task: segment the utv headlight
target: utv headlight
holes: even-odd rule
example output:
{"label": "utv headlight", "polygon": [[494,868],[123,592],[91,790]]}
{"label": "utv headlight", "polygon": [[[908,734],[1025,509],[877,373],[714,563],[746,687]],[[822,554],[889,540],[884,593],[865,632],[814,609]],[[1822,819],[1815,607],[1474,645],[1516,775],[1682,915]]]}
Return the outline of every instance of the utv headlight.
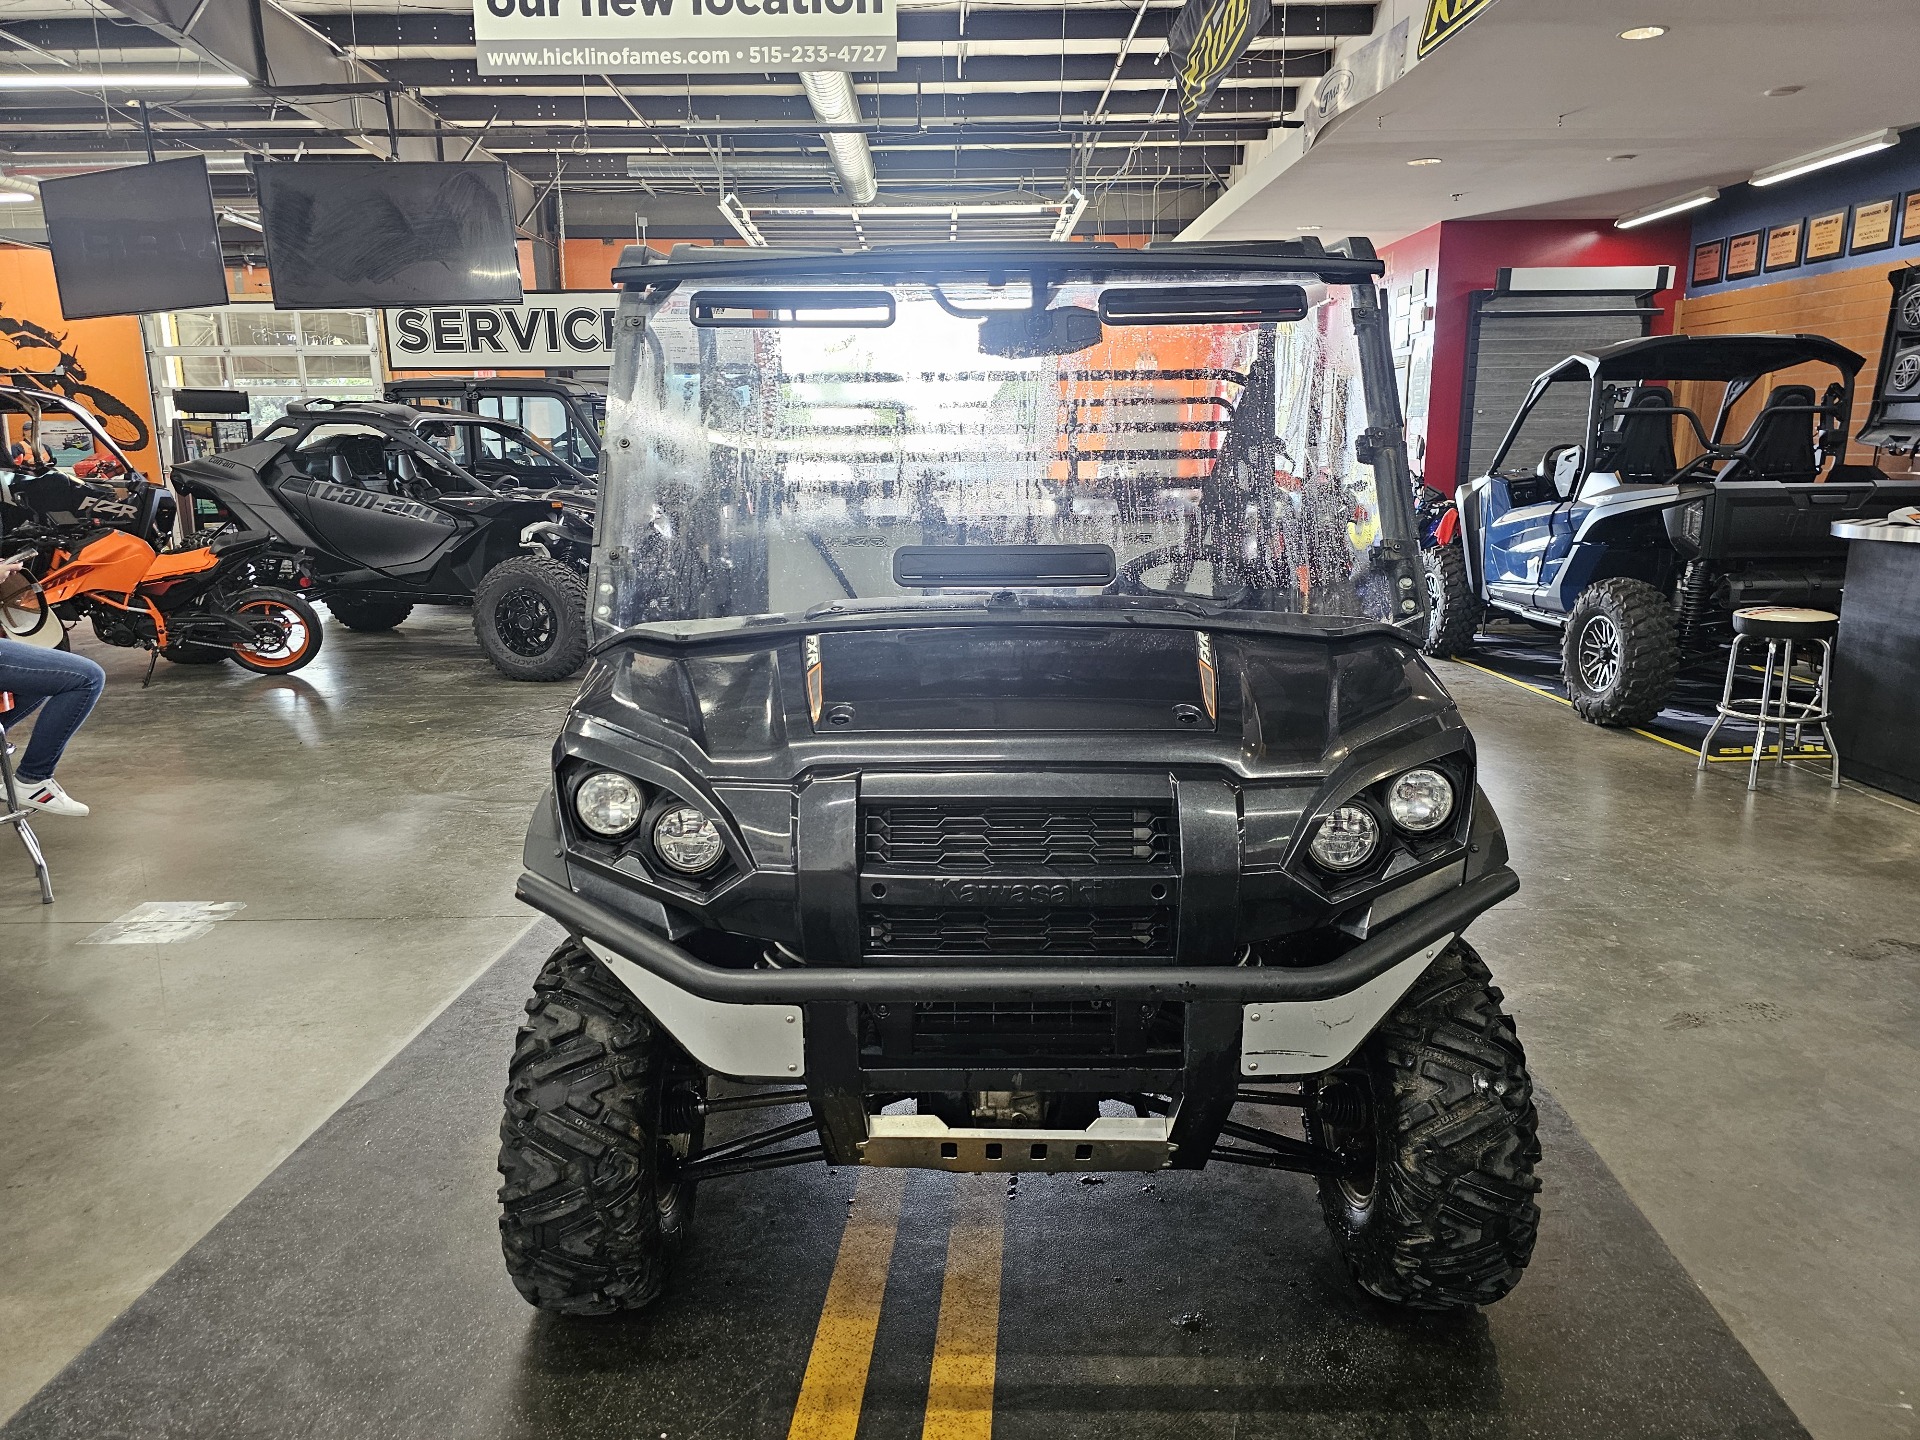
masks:
{"label": "utv headlight", "polygon": [[1323,868],[1333,871],[1347,871],[1362,865],[1372,857],[1379,844],[1379,826],[1372,813],[1362,806],[1346,805],[1336,809],[1323,821],[1308,848],[1310,857]]}
{"label": "utv headlight", "polygon": [[654,848],[664,862],[682,873],[697,874],[711,869],[723,856],[725,847],[717,825],[711,817],[696,807],[680,806],[666,812],[656,821],[653,831]]}
{"label": "utv headlight", "polygon": [[1392,781],[1387,790],[1388,810],[1395,824],[1404,830],[1418,834],[1428,833],[1443,826],[1453,814],[1455,803],[1453,786],[1444,774],[1430,768],[1419,768],[1403,773]]}
{"label": "utv headlight", "polygon": [[645,797],[638,783],[624,775],[609,771],[597,771],[581,782],[574,795],[574,808],[582,824],[597,835],[613,838],[626,834],[637,826],[645,810]]}

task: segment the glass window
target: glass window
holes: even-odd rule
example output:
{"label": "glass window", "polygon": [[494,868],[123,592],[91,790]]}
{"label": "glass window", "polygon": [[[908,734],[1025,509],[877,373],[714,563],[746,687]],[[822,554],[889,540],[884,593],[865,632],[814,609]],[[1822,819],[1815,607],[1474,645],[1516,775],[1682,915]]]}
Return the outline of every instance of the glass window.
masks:
{"label": "glass window", "polygon": [[282,355],[236,355],[231,358],[235,383],[244,388],[256,386],[286,387],[301,385],[300,360],[296,354]]}
{"label": "glass window", "polygon": [[222,331],[219,312],[211,311],[176,312],[165,317],[168,344],[180,347],[217,347],[223,344]]}
{"label": "glass window", "polygon": [[365,346],[370,343],[366,319],[363,315],[353,312],[299,312],[301,341],[308,347],[323,346]]}
{"label": "glass window", "polygon": [[334,355],[310,353],[305,356],[306,378],[311,385],[348,385],[369,386],[374,381],[372,356],[363,354],[346,353]]}
{"label": "glass window", "polygon": [[300,341],[294,315],[260,307],[245,307],[232,310],[228,317],[230,344],[235,347],[296,347]]}
{"label": "glass window", "polygon": [[225,363],[218,355],[176,355],[167,357],[166,371],[170,385],[175,388],[224,388],[227,383]]}

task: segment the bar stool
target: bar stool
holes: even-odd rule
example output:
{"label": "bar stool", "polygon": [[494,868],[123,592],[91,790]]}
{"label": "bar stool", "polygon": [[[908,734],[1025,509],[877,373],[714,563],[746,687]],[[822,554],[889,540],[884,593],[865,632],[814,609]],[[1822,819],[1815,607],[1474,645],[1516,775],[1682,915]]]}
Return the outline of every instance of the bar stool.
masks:
{"label": "bar stool", "polygon": [[[1840,786],[1839,755],[1827,722],[1832,649],[1838,626],[1838,615],[1823,610],[1778,606],[1761,606],[1738,609],[1733,616],[1734,639],[1716,718],[1701,747],[1697,770],[1706,771],[1714,737],[1729,718],[1757,725],[1747,789],[1755,791],[1767,728],[1775,728],[1778,747],[1777,763],[1785,763],[1787,731],[1793,732],[1795,749],[1801,748],[1803,728],[1818,725],[1831,759],[1831,787]],[[1739,671],[1743,641],[1765,642],[1767,649],[1761,696],[1756,699],[1733,699],[1733,687]],[[1820,646],[1821,656],[1817,679],[1810,681],[1811,693],[1804,698],[1793,697],[1795,644]]]}
{"label": "bar stool", "polygon": [[[0,811],[0,825],[14,826],[33,863],[39,884],[43,903],[52,904],[54,899],[50,879],[50,872],[28,818],[30,813],[21,802],[16,774],[4,740],[0,740],[0,792],[4,797],[4,811]],[[9,713],[16,708],[15,698],[10,692],[0,691],[0,716]]]}

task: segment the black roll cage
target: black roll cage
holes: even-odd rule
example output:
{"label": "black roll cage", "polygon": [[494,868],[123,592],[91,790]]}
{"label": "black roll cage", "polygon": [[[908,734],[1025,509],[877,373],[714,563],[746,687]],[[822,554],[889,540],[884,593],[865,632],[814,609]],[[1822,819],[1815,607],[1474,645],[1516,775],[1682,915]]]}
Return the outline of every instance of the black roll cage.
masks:
{"label": "black roll cage", "polygon": [[1854,383],[1865,358],[1836,342],[1816,335],[1746,336],[1657,336],[1623,342],[1591,353],[1571,355],[1535,379],[1487,468],[1490,475],[1503,475],[1502,469],[1531,412],[1553,384],[1579,381],[1589,386],[1587,421],[1581,444],[1581,468],[1566,499],[1573,499],[1597,466],[1602,446],[1602,426],[1628,412],[1628,405],[1607,402],[1616,381],[1629,388],[1652,381],[1694,380],[1726,384],[1710,433],[1694,409],[1680,405],[1632,406],[1633,414],[1683,417],[1703,452],[1685,468],[1736,455],[1749,437],[1729,445],[1723,437],[1734,406],[1768,375],[1807,364],[1829,364],[1842,378],[1829,386],[1828,397],[1813,405],[1771,405],[1753,422],[1756,427],[1765,414],[1801,413],[1828,417],[1842,428],[1851,412]]}

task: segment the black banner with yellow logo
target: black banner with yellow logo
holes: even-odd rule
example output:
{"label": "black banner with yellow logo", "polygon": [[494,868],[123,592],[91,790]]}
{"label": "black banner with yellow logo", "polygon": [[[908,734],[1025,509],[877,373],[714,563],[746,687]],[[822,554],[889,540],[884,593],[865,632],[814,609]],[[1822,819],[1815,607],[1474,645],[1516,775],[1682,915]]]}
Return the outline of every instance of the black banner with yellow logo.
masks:
{"label": "black banner with yellow logo", "polygon": [[1178,80],[1181,134],[1188,132],[1232,66],[1244,52],[1251,39],[1264,28],[1270,13],[1269,0],[1188,0],[1169,31],[1168,45]]}
{"label": "black banner with yellow logo", "polygon": [[1423,58],[1466,25],[1482,11],[1492,4],[1494,0],[1427,0],[1426,13],[1417,48],[1417,58]]}

